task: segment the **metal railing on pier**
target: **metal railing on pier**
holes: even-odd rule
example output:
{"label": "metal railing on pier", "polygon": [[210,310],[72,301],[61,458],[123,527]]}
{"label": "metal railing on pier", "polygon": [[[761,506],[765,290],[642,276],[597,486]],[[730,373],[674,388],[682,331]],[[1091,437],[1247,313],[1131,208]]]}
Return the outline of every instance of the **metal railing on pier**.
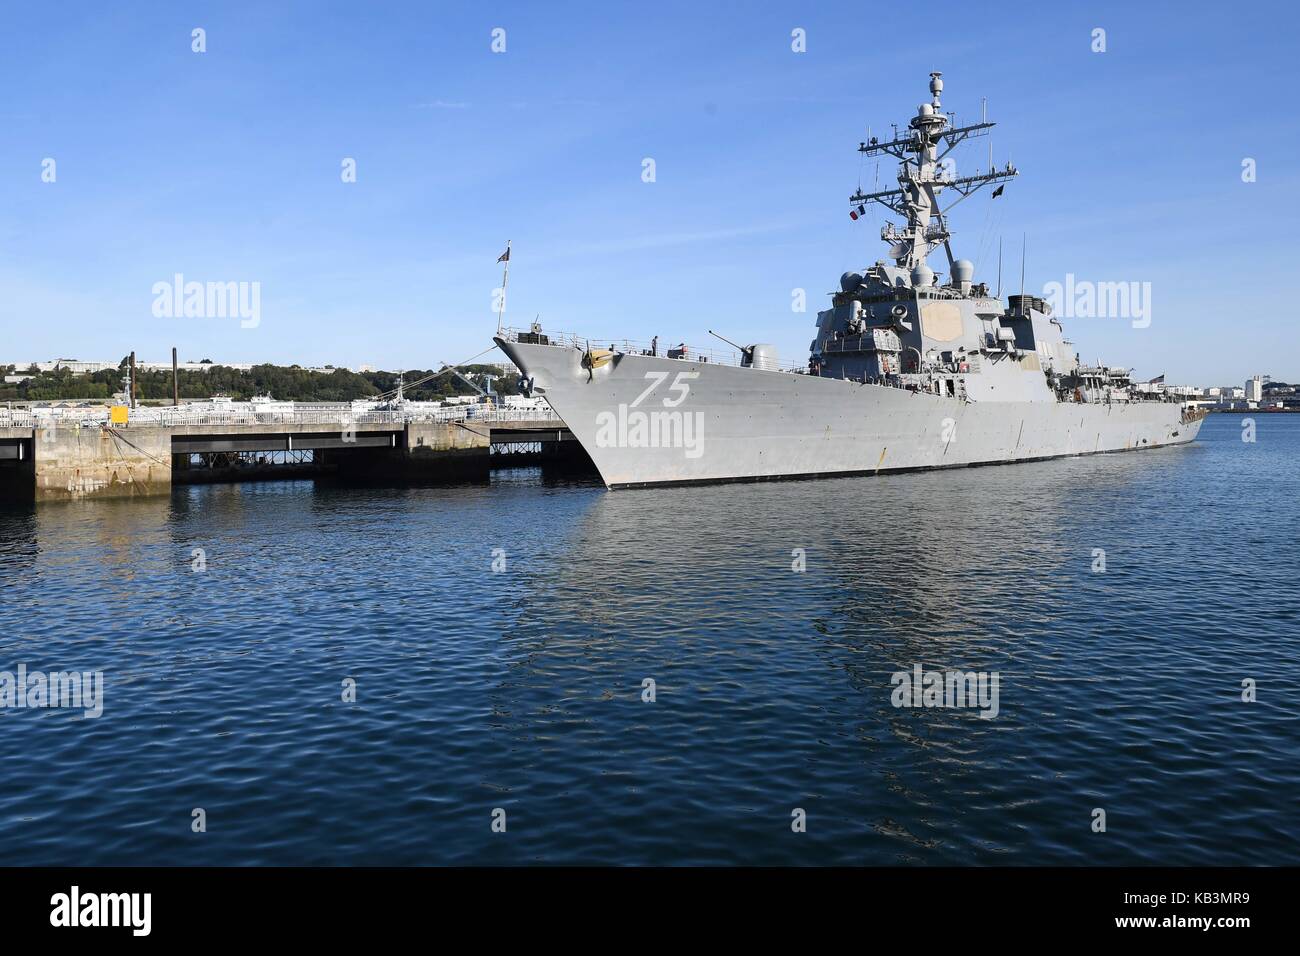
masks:
{"label": "metal railing on pier", "polygon": [[[330,409],[253,411],[251,407],[243,405],[221,408],[196,403],[190,406],[137,407],[129,412],[127,425],[176,426],[204,425],[217,426],[235,426],[316,425],[336,427],[345,424],[402,425],[411,422],[506,422],[529,421],[564,424],[549,408],[466,405],[443,408],[367,410],[356,411],[345,405]],[[97,427],[110,424],[107,407],[74,408],[0,409],[0,428]]]}

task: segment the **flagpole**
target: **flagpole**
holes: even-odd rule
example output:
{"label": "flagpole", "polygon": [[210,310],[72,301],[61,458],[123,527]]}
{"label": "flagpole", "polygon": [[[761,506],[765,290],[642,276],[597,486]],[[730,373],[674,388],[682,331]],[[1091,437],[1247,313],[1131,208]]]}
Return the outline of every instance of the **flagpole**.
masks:
{"label": "flagpole", "polygon": [[1021,309],[1023,315],[1024,307],[1023,299],[1024,295],[1025,265],[1025,256],[1027,244],[1027,232],[1022,235],[1022,257],[1021,280],[1021,287],[1020,291],[1021,297]]}
{"label": "flagpole", "polygon": [[511,240],[507,240],[507,249],[504,258],[504,263],[502,291],[498,309],[498,325],[497,334],[500,335],[502,327],[502,323],[508,280],[508,274],[510,259],[509,255],[511,244]]}
{"label": "flagpole", "polygon": [[1001,302],[1002,262],[1002,238],[1000,235],[999,240],[998,274],[997,287],[997,299]]}

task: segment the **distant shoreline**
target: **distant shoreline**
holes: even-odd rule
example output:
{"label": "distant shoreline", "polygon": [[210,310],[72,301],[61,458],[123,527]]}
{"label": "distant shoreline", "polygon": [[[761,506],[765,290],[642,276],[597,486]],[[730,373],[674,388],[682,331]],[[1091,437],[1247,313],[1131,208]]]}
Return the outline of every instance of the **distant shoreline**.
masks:
{"label": "distant shoreline", "polygon": [[1269,408],[1223,408],[1207,407],[1208,411],[1213,413],[1232,414],[1241,414],[1258,413],[1277,414],[1296,413],[1300,412],[1300,407],[1282,408],[1271,407]]}

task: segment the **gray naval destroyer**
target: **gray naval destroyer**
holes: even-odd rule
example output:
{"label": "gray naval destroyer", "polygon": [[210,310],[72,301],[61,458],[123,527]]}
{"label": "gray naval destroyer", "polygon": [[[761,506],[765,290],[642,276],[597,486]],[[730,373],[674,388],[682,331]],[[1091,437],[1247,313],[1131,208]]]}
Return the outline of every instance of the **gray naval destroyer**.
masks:
{"label": "gray naval destroyer", "polygon": [[[940,110],[941,74],[932,73],[931,102],[920,105],[905,134],[860,144],[862,154],[894,156],[899,162],[898,189],[852,195],[850,216],[857,218],[876,202],[904,221],[882,227],[888,260],[842,276],[830,308],[819,313],[809,362],[797,368],[782,368],[771,344],[736,346],[738,356],[646,345],[544,333],[537,323],[528,330],[501,329],[495,341],[521,370],[525,392],[543,395],[591,457],[607,487],[845,475],[1018,462],[1183,444],[1196,438],[1204,412],[1133,388],[1128,369],[1080,364],[1047,302],[1029,294],[993,297],[967,260],[953,258],[947,214],[951,207],[986,185],[1009,181],[1018,174],[1011,164],[960,178],[945,157],[966,139],[988,133],[989,121],[960,127]],[[946,282],[926,261],[941,246],[947,257]],[[938,198],[949,189],[958,197],[945,209]]]}

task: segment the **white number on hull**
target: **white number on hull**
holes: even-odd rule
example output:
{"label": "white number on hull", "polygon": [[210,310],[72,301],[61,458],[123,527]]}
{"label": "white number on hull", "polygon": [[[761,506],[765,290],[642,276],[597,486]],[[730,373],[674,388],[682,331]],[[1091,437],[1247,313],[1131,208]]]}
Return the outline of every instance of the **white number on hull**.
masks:
{"label": "white number on hull", "polygon": [[[678,372],[668,390],[676,395],[675,399],[664,398],[661,403],[664,407],[673,408],[682,404],[689,395],[690,387],[689,383],[682,380],[692,380],[699,377],[699,372]],[[630,409],[638,406],[660,385],[667,379],[669,373],[652,371],[644,373],[647,380],[652,380],[650,385],[629,405]]]}

